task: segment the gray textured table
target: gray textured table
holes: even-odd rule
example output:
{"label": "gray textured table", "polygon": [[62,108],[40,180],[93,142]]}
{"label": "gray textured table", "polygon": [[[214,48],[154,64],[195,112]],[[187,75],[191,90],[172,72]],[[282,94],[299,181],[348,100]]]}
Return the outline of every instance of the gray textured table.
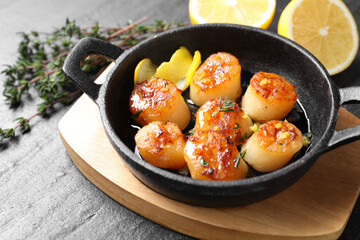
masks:
{"label": "gray textured table", "polygon": [[[57,112],[48,119],[37,118],[32,121],[32,129],[30,133],[0,145],[0,239],[136,239],[187,239],[188,237],[160,226],[131,211],[114,201],[102,192],[84,177],[73,164],[61,142],[57,128],[57,123],[69,107],[56,108]],[[145,16],[149,17],[148,23],[158,18],[167,20],[182,21],[188,21],[187,0],[159,0],[145,1],[137,0],[127,1],[123,0],[113,1],[85,0],[81,1],[59,0],[50,1],[32,0],[1,0],[0,5],[0,25],[1,33],[0,56],[0,71],[7,64],[13,64],[17,54],[17,47],[20,39],[17,33],[22,31],[27,32],[33,30],[49,32],[64,24],[66,17],[73,19],[81,26],[88,26],[98,21],[101,25],[110,26],[125,25],[128,19],[137,20]],[[23,105],[15,110],[9,110],[3,99],[0,100],[0,127],[12,127],[12,120],[19,116],[31,116],[35,111],[39,99],[28,97]],[[333,78],[339,87],[343,87],[355,85],[360,86],[360,55],[358,51],[356,59],[349,69]],[[360,200],[354,210],[346,227],[341,239],[360,239]],[[355,18],[360,30],[360,0],[345,0]],[[278,0],[276,14],[269,30],[275,31],[280,14],[284,7],[289,1]],[[360,105],[353,105],[347,108],[358,117],[360,117]],[[4,91],[1,83],[0,92]]]}

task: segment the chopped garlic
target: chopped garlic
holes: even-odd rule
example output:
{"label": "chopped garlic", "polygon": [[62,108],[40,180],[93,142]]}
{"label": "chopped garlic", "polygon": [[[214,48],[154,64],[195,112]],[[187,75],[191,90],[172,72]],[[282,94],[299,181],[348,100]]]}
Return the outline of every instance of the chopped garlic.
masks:
{"label": "chopped garlic", "polygon": [[305,147],[309,146],[311,142],[309,138],[305,136],[303,136],[303,146]]}
{"label": "chopped garlic", "polygon": [[249,129],[255,133],[258,129],[258,125],[255,123],[254,125],[249,128]]}
{"label": "chopped garlic", "polygon": [[281,134],[280,139],[286,139],[290,137],[290,133],[289,132],[285,132]]}
{"label": "chopped garlic", "polygon": [[260,83],[260,85],[264,85],[269,83],[272,82],[268,79],[267,78],[263,79]]}

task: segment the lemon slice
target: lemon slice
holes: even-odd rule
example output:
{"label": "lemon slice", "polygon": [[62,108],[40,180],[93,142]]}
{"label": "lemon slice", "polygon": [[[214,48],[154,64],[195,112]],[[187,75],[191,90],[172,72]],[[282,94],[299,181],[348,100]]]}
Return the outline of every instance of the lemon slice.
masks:
{"label": "lemon slice", "polygon": [[146,59],[141,60],[137,65],[134,72],[134,83],[135,85],[140,83],[150,78],[155,74],[157,67],[156,65],[152,63],[152,61],[148,58],[144,58]]}
{"label": "lemon slice", "polygon": [[231,23],[252,26],[267,29],[272,21],[275,12],[276,0],[189,0],[189,13],[192,24],[213,23]]}
{"label": "lemon slice", "polygon": [[[193,63],[193,57],[187,48],[182,46],[177,50],[175,52],[172,56],[169,62],[163,62],[156,70],[154,77],[158,77],[172,81],[179,89],[184,90],[189,86],[190,82],[188,84],[187,82],[191,80],[186,80],[187,75],[190,68]],[[199,64],[195,67],[197,68]],[[181,83],[184,82],[185,80],[185,83]]]}
{"label": "lemon slice", "polygon": [[201,63],[201,55],[199,51],[196,51],[194,54],[193,60],[187,73],[185,78],[180,79],[176,84],[176,88],[177,87],[182,90],[184,90],[188,88],[190,86],[191,80],[193,77],[197,69]]}
{"label": "lemon slice", "polygon": [[155,77],[157,77],[169,80],[176,84],[178,81],[186,76],[188,69],[189,69],[193,59],[193,57],[189,51],[188,50],[188,49],[182,46],[177,50],[175,52],[172,56],[169,62],[163,62],[156,70]]}
{"label": "lemon slice", "polygon": [[156,77],[165,79],[173,82],[177,87],[183,91],[189,87],[191,80],[197,69],[201,63],[201,55],[199,51],[195,51],[194,56],[192,56],[188,49],[182,46],[178,50],[174,52],[169,62],[163,62],[158,68],[150,59],[146,58],[140,61],[137,65],[135,69],[134,76],[134,84],[138,84],[152,77]]}
{"label": "lemon slice", "polygon": [[359,37],[357,27],[354,19],[351,13],[344,3],[340,0],[292,0],[285,8],[280,17],[278,27],[278,33],[288,38],[293,40],[301,45],[311,52],[314,56],[318,58],[328,71],[330,75],[336,74],[346,69],[353,61],[356,56],[359,46]]}

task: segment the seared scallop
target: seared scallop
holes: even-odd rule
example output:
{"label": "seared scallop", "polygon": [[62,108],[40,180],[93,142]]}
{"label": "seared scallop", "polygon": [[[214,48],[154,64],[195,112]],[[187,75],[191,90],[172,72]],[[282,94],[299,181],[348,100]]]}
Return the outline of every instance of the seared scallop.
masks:
{"label": "seared scallop", "polygon": [[185,160],[188,166],[192,178],[204,180],[236,180],[245,178],[248,172],[248,168],[246,164],[242,159],[234,143],[226,136],[220,132],[214,131],[205,131],[201,132],[195,132],[194,135],[190,136],[186,144],[184,151]]}
{"label": "seared scallop", "polygon": [[242,99],[242,108],[249,114],[253,121],[262,122],[273,120],[281,120],[285,118],[287,114],[291,111],[297,99],[297,94],[293,85],[284,78],[278,75],[273,73],[259,72],[254,75],[250,81],[250,83]]}
{"label": "seared scallop", "polygon": [[229,100],[220,98],[216,98],[208,101],[200,107],[197,112],[195,125],[194,130],[198,132],[201,131],[213,130],[222,132],[224,135],[228,136],[235,145],[239,145],[253,132],[249,129],[253,124],[253,123],[249,116],[241,109],[237,103]]}
{"label": "seared scallop", "polygon": [[159,121],[164,122],[169,121],[177,124],[182,131],[188,124],[191,116],[190,111],[181,94],[183,92],[177,88],[172,82],[164,79],[156,78],[152,78],[134,86],[134,89],[131,94],[129,103],[130,105],[130,110],[136,122],[143,126],[154,121]]}
{"label": "seared scallop", "polygon": [[190,98],[196,105],[200,106],[209,100],[214,98],[219,97],[225,98],[227,96],[229,100],[235,101],[241,94],[241,81],[240,77],[241,71],[241,67],[237,58],[231,54],[223,52],[219,52],[208,57],[195,73],[191,81],[190,86]]}
{"label": "seared scallop", "polygon": [[135,136],[135,142],[140,154],[144,160],[150,163],[155,166],[162,168],[169,169],[180,169],[186,165],[183,152],[186,142],[186,137],[182,133],[177,125],[173,123],[169,122],[163,123],[159,121],[154,121],[140,129]]}
{"label": "seared scallop", "polygon": [[260,172],[268,172],[276,170],[287,164],[292,158],[303,146],[302,139],[302,133],[298,128],[289,122],[274,120],[261,125],[259,129],[254,133],[242,147],[241,151],[246,153],[243,159],[256,170]]}

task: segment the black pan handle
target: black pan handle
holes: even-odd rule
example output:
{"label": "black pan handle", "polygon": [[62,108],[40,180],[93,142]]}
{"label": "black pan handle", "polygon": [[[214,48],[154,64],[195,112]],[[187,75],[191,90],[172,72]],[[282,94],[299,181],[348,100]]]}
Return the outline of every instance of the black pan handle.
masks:
{"label": "black pan handle", "polygon": [[97,84],[90,80],[87,76],[81,69],[80,64],[84,58],[91,54],[100,54],[110,58],[110,59],[115,60],[124,52],[122,49],[106,41],[89,37],[87,37],[80,40],[74,47],[66,58],[63,66],[63,70],[66,76],[71,80],[85,93],[95,102],[97,100],[99,92],[101,85]]}
{"label": "black pan handle", "polygon": [[[359,124],[355,126],[344,130],[339,131],[335,131],[328,144],[329,148],[326,150],[330,150],[350,142],[360,139],[360,124]],[[346,104],[360,102],[360,87],[350,87],[346,88],[341,88],[339,89],[340,93],[340,104]]]}

